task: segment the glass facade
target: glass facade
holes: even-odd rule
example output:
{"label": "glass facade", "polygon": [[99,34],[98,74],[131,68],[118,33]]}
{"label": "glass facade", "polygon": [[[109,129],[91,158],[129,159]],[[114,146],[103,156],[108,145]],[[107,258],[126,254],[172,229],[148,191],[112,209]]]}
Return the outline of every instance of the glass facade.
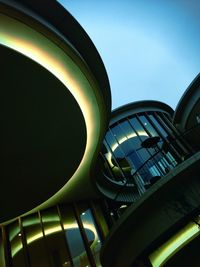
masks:
{"label": "glass facade", "polygon": [[178,164],[183,161],[185,156],[189,153],[188,149],[182,143],[176,130],[172,124],[169,114],[161,111],[152,111],[150,112],[140,112],[122,119],[110,125],[105,137],[101,156],[103,160],[104,168],[104,175],[109,179],[120,185],[130,185],[130,183],[140,197],[153,183],[165,175]]}
{"label": "glass facade", "polygon": [[[85,203],[77,204],[73,203],[69,205],[62,205],[45,210],[23,217],[19,218],[7,226],[2,226],[0,237],[0,266],[5,267],[78,267],[86,267],[101,266],[99,258],[99,254],[102,242],[107,234],[108,230],[102,207],[99,203]],[[3,240],[3,232],[5,232],[5,240]]]}

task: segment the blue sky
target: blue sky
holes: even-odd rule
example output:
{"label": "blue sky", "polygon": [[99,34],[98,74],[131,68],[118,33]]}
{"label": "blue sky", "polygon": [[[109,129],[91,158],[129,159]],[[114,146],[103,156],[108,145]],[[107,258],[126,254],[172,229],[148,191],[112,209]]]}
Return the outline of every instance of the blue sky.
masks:
{"label": "blue sky", "polygon": [[112,96],[112,109],[133,101],[148,99],[158,100],[166,103],[175,109],[178,102],[183,93],[191,82],[200,71],[200,0],[194,0],[114,0],[103,0],[99,1],[91,0],[60,0],[59,2],[74,16],[86,31],[94,43],[102,58],[106,68],[111,86]]}

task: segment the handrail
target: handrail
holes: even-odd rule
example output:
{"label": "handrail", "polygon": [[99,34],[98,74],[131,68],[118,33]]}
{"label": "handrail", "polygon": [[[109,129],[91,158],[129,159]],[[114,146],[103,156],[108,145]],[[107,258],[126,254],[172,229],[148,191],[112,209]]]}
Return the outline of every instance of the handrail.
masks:
{"label": "handrail", "polygon": [[[130,183],[130,178],[133,179],[133,177],[137,175],[146,165],[147,167],[148,162],[149,162],[153,159],[160,153],[162,153],[163,147],[159,148],[158,149],[158,150],[145,161],[133,174],[128,177],[126,177],[126,180],[124,184],[122,185],[121,186],[119,190],[113,199],[114,201],[118,201],[117,200],[119,196],[127,187],[128,183]],[[200,124],[195,124],[194,126],[184,132],[180,134],[176,137],[171,140],[169,146],[174,143],[176,142],[192,131],[200,126]],[[191,157],[194,153],[194,151],[187,154],[187,158]],[[177,163],[177,165],[178,165],[186,159],[182,159],[180,163]],[[133,182],[132,180],[132,184],[135,184],[134,180]],[[162,178],[164,176],[163,174]],[[193,146],[192,149],[193,151]],[[187,141],[186,139],[185,141]],[[172,162],[171,163],[172,165]]]}

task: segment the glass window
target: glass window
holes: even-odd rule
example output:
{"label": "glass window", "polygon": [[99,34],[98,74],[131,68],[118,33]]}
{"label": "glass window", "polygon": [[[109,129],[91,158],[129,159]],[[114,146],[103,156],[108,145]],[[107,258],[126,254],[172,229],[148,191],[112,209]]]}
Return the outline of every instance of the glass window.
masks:
{"label": "glass window", "polygon": [[168,134],[158,121],[156,119],[153,115],[149,115],[149,117],[155,126],[158,130],[163,136],[164,137],[166,138],[168,135]]}
{"label": "glass window", "polygon": [[104,216],[107,216],[105,215],[106,213],[105,209],[104,211],[102,211],[102,207],[97,203],[95,203],[95,209],[97,216],[96,214],[99,224],[100,222],[101,227],[103,231],[104,236],[108,236],[107,235],[109,231],[108,226],[106,222],[106,220]]}
{"label": "glass window", "polygon": [[131,167],[131,172],[136,171],[143,163],[148,157],[144,151],[141,151],[141,140],[133,129],[128,121],[122,121],[124,122],[120,123],[120,126],[122,130],[127,137],[127,140],[123,143],[120,145],[122,146],[125,153],[126,153],[126,157],[127,161]]}
{"label": "glass window", "polygon": [[51,265],[55,267],[67,267],[71,266],[70,262],[70,258],[68,253],[67,251],[67,247],[64,232],[63,232],[61,227],[59,215],[58,215],[56,207],[49,209],[41,212],[41,216],[44,230],[45,237],[47,244],[48,250],[49,256],[50,254]]}
{"label": "glass window", "polygon": [[75,267],[84,267],[88,266],[89,267],[90,265],[86,252],[79,228],[74,215],[73,210],[69,207],[64,206],[60,206],[60,210],[62,219],[63,226],[65,230],[65,236],[68,243],[74,266]]}
{"label": "glass window", "polygon": [[22,223],[25,235],[26,242],[28,250],[29,257],[31,265],[31,267],[49,267],[47,248],[45,247],[45,243],[44,238],[38,213],[32,215],[24,217],[22,220]]}
{"label": "glass window", "polygon": [[94,220],[93,216],[90,209],[85,206],[81,205],[80,210],[80,217],[86,234],[88,242],[94,258],[97,265],[98,266],[100,265],[99,252],[100,254],[101,245],[101,241],[99,236],[97,227]]}
{"label": "glass window", "polygon": [[110,129],[109,129],[107,133],[106,134],[105,139],[109,146],[112,151],[114,151],[116,146],[117,146],[116,142],[117,143],[116,139],[112,133]]}
{"label": "glass window", "polygon": [[158,134],[151,124],[144,115],[142,115],[138,117],[141,119],[141,120],[143,124],[151,135],[153,137],[154,136],[158,136]]}
{"label": "glass window", "polygon": [[125,135],[124,136],[119,126],[118,125],[111,128],[111,135],[112,133],[115,139],[115,143],[112,148],[112,150],[114,153],[116,158],[124,158],[125,156],[125,154],[122,148],[121,144],[125,142],[127,139]]}
{"label": "glass window", "polygon": [[174,165],[174,168],[177,164],[177,162],[170,152],[168,152],[167,151],[166,156],[170,162],[173,167]]}
{"label": "glass window", "polygon": [[164,125],[168,132],[171,133],[173,132],[171,128],[170,126],[169,128],[169,124],[167,124],[165,119],[164,114],[163,114],[159,112],[157,113],[156,113],[158,118],[158,120],[159,118],[162,123],[162,125]]}
{"label": "glass window", "polygon": [[127,121],[123,121],[120,125],[126,135],[128,139],[129,148],[131,145],[131,148],[135,149],[135,150],[139,148],[141,144],[141,142],[133,128],[131,126],[129,122]]}
{"label": "glass window", "polygon": [[110,164],[114,164],[112,154],[113,154],[119,165],[121,168],[120,161],[120,160],[124,158],[125,155],[124,154],[119,145],[118,140],[115,135],[110,129],[108,133],[107,131],[106,138],[106,140],[109,145],[112,152],[113,153],[110,155],[112,163]]}
{"label": "glass window", "polygon": [[12,259],[13,267],[23,267],[27,266],[25,264],[24,252],[22,242],[22,237],[18,221],[16,221],[9,225],[8,226],[8,233],[10,245],[11,251],[11,255]]}
{"label": "glass window", "polygon": [[129,118],[131,119],[129,120],[132,126],[136,131],[141,141],[141,142],[147,138],[148,136],[149,138],[149,136],[141,124],[136,117],[131,117],[133,118]]}

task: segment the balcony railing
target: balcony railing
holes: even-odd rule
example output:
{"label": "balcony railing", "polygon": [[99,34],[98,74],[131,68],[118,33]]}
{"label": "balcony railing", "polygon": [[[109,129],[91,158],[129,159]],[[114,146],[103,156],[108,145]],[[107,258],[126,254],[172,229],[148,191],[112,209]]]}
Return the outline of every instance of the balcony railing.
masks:
{"label": "balcony railing", "polygon": [[[155,153],[148,158],[137,170],[133,171],[128,175],[127,175],[118,183],[122,186],[119,186],[117,191],[113,199],[111,199],[115,202],[126,203],[131,203],[136,201],[155,183],[167,174],[177,166],[197,152],[195,148],[190,145],[185,139],[185,136],[189,134],[197,128],[199,128],[199,124],[195,125],[195,126],[181,134],[178,135],[172,139],[172,138],[167,142],[163,142],[162,146],[156,148]],[[173,159],[169,160],[166,160],[167,151],[176,144],[180,144],[188,148],[186,153],[185,153],[177,160]],[[162,152],[165,151],[165,154]]]}

